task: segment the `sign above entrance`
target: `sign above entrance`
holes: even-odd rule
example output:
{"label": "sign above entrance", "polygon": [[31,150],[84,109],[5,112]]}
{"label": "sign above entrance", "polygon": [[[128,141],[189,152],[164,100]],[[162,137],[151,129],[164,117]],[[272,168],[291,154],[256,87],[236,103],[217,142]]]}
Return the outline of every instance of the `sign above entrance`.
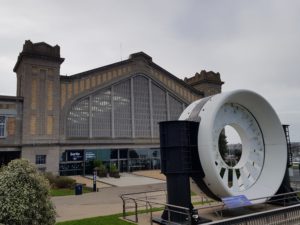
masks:
{"label": "sign above entrance", "polygon": [[67,152],[67,161],[83,161],[84,159],[84,151],[82,150],[70,150],[68,151]]}

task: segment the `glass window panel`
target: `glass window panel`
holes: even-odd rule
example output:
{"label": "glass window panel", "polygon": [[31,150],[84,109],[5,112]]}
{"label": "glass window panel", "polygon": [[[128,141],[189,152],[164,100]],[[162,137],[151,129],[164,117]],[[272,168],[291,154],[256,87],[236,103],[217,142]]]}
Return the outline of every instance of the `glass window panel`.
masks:
{"label": "glass window panel", "polygon": [[36,155],[36,164],[40,165],[41,164],[46,164],[46,155]]}
{"label": "glass window panel", "polygon": [[97,159],[101,160],[102,161],[109,161],[110,159],[111,154],[111,150],[109,149],[100,149],[102,150],[98,150],[97,153],[98,153],[97,155]]}
{"label": "glass window panel", "polygon": [[149,90],[149,84],[148,79],[142,76],[138,76],[134,78],[134,104],[135,126],[135,133],[136,137],[151,137],[150,118],[150,111]]}
{"label": "glass window panel", "polygon": [[167,119],[167,111],[166,96],[166,92],[156,85],[152,83],[152,95],[153,115],[153,121],[154,137],[158,137],[159,135],[159,125],[158,123],[162,121],[166,121]]}
{"label": "glass window panel", "polygon": [[[148,158],[149,156],[149,149],[147,148],[140,148],[138,149],[130,149],[130,158]],[[132,156],[134,157],[131,157]]]}
{"label": "glass window panel", "polygon": [[120,152],[120,158],[123,159],[127,159],[128,157],[128,149],[121,149],[119,150]]}
{"label": "glass window panel", "polygon": [[95,137],[111,137],[111,107],[112,109],[111,102],[111,90],[109,89],[105,89],[97,93],[92,96],[92,101],[91,105],[92,109],[91,108],[92,114],[92,136]]}
{"label": "glass window panel", "polygon": [[5,121],[5,116],[0,116],[0,137],[5,137],[5,125],[6,119]]}
{"label": "glass window panel", "polygon": [[73,104],[69,113],[67,117],[67,136],[72,137],[88,137],[89,133],[89,100],[90,99],[86,98],[82,100]]}
{"label": "glass window panel", "polygon": [[139,156],[137,152],[135,151],[137,150],[131,149],[129,151],[129,158],[139,158]]}
{"label": "glass window panel", "polygon": [[113,100],[114,102],[114,116],[115,136],[118,137],[130,137],[132,136],[132,132],[131,111],[131,97],[130,80],[126,81],[114,86]]}
{"label": "glass window panel", "polygon": [[92,161],[96,160],[97,156],[97,151],[95,150],[86,150],[85,153],[85,160],[88,161]]}
{"label": "glass window panel", "polygon": [[178,119],[181,114],[183,110],[183,106],[182,102],[179,101],[170,95],[169,94],[169,99],[170,115],[170,120],[178,120]]}
{"label": "glass window panel", "polygon": [[150,157],[153,158],[160,158],[160,149],[150,149]]}
{"label": "glass window panel", "polygon": [[118,150],[116,149],[112,150],[111,151],[110,159],[118,159]]}

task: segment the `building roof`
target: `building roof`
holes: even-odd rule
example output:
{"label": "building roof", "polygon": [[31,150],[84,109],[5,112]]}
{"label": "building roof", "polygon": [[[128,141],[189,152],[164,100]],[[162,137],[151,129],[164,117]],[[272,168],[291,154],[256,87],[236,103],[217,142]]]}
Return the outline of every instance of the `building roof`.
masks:
{"label": "building roof", "polygon": [[61,80],[66,80],[79,79],[90,75],[97,72],[101,72],[106,70],[109,69],[123,65],[125,65],[137,60],[143,60],[147,62],[149,66],[150,66],[162,72],[171,78],[192,91],[193,92],[199,95],[204,95],[204,93],[194,88],[168,71],[164,69],[152,61],[152,57],[145,53],[141,51],[141,52],[134,53],[129,56],[129,59],[121,61],[111,64],[93,69],[79,73],[73,75],[67,76],[61,76]]}

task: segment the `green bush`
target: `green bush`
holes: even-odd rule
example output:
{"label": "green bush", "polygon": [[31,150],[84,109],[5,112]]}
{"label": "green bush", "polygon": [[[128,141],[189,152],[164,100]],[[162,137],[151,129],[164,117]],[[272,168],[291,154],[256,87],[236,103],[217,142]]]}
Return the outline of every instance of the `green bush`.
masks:
{"label": "green bush", "polygon": [[56,178],[55,183],[55,187],[58,188],[73,188],[76,182],[76,181],[68,177],[62,176],[60,176]]}
{"label": "green bush", "polygon": [[18,159],[11,162],[1,170],[0,175],[0,223],[12,225],[55,225],[55,211],[49,196],[49,183],[42,174],[39,173],[34,165],[30,164],[27,160],[22,160]]}
{"label": "green bush", "polygon": [[107,170],[105,164],[104,166],[101,160],[94,160],[93,162],[94,170],[98,171],[97,172],[97,176],[102,177],[106,177],[107,175]]}
{"label": "green bush", "polygon": [[94,160],[93,163],[93,167],[96,168],[102,166],[103,164],[101,160]]}
{"label": "green bush", "polygon": [[119,171],[115,164],[112,164],[110,167],[110,172],[109,173],[110,177],[119,178],[120,178],[120,176]]}
{"label": "green bush", "polygon": [[55,181],[57,177],[58,176],[53,175],[51,172],[48,172],[44,173],[45,178],[49,181],[51,187],[54,187],[55,185]]}
{"label": "green bush", "polygon": [[76,181],[73,179],[69,177],[63,176],[56,176],[49,172],[48,172],[44,174],[45,176],[49,181],[52,188],[73,188],[75,184]]}

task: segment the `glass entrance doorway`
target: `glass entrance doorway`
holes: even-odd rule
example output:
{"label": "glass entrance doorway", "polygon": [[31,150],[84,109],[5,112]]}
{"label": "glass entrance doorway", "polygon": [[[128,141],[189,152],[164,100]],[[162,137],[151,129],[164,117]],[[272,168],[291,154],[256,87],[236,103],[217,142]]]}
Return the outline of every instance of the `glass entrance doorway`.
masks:
{"label": "glass entrance doorway", "polygon": [[123,159],[119,161],[119,171],[122,172],[128,172],[128,160],[127,159],[125,160]]}

